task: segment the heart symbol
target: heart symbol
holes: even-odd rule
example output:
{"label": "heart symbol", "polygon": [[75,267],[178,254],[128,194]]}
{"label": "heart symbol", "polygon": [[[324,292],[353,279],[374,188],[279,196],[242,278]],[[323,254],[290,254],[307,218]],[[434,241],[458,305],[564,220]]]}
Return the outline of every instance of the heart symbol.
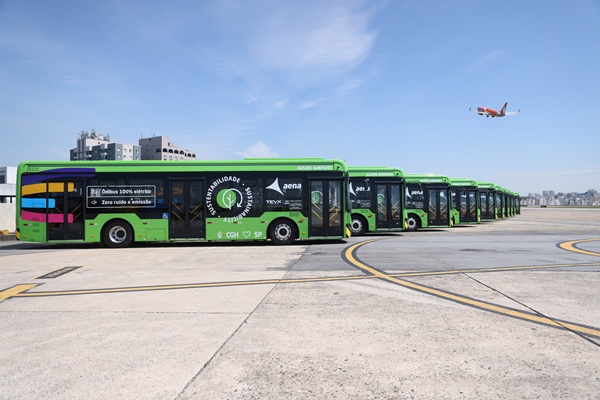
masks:
{"label": "heart symbol", "polygon": [[243,235],[245,238],[249,238],[251,234],[251,232],[249,231],[245,231],[244,230]]}

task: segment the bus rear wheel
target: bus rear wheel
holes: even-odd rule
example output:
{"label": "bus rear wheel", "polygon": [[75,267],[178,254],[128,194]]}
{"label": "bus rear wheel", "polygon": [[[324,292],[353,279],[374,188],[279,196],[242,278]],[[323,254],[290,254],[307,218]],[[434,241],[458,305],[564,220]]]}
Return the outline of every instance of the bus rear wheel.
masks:
{"label": "bus rear wheel", "polygon": [[415,231],[419,228],[419,224],[418,219],[417,217],[413,215],[409,215],[407,219],[407,230],[410,231]]}
{"label": "bus rear wheel", "polygon": [[131,243],[133,239],[133,230],[130,225],[130,224],[125,221],[121,220],[114,220],[107,223],[103,230],[102,239],[104,244],[109,247],[114,248],[121,248],[128,247]]}
{"label": "bus rear wheel", "polygon": [[293,243],[298,236],[297,231],[295,225],[291,221],[283,219],[279,219],[272,223],[269,229],[269,236],[273,244],[280,245],[287,245]]}
{"label": "bus rear wheel", "polygon": [[366,229],[367,222],[366,222],[365,218],[359,215],[352,215],[352,219],[350,227],[351,232],[352,236],[359,236],[363,235]]}

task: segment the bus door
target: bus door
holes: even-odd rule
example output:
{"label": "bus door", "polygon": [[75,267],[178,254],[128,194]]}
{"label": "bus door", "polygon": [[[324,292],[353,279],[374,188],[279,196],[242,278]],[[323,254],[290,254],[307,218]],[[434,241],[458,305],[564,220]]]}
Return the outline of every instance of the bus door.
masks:
{"label": "bus door", "polygon": [[481,218],[484,219],[488,219],[489,217],[488,204],[488,195],[487,191],[480,191],[480,198]]}
{"label": "bus door", "polygon": [[170,200],[169,225],[170,239],[198,239],[205,238],[205,216],[204,193],[204,181],[190,180],[172,180],[170,183]]}
{"label": "bus door", "polygon": [[449,209],[448,188],[429,188],[428,191],[429,198],[428,207],[428,216],[429,226],[449,226]]}
{"label": "bus door", "polygon": [[497,218],[503,218],[503,207],[502,194],[498,191],[495,196],[495,200],[496,212]]}
{"label": "bus door", "polygon": [[309,236],[343,236],[344,210],[342,206],[342,181],[330,179],[309,179],[311,207],[309,221]]}
{"label": "bus door", "polygon": [[84,206],[83,189],[84,185],[82,179],[73,179],[67,178],[64,182],[47,182],[47,199],[46,204],[47,238],[48,241],[69,240],[84,240]]}
{"label": "bus door", "polygon": [[472,222],[478,222],[477,213],[478,208],[477,205],[477,194],[476,190],[472,190],[468,189],[467,192],[467,206],[468,212],[467,221]]}
{"label": "bus door", "polygon": [[490,191],[480,192],[480,199],[481,197],[480,206],[482,211],[481,219],[496,219],[495,202],[495,197],[494,192]]}
{"label": "bus door", "polygon": [[460,202],[461,222],[477,222],[477,204],[476,191],[471,189],[462,189],[459,191],[460,195]]}
{"label": "bus door", "polygon": [[377,207],[377,215],[376,228],[403,228],[402,196],[401,187],[399,183],[376,183]]}

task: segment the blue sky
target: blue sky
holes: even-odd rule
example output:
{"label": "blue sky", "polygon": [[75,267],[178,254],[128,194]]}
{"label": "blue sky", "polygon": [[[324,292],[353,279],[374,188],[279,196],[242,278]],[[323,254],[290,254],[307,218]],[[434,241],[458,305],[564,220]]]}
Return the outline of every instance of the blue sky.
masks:
{"label": "blue sky", "polygon": [[[493,182],[523,194],[548,190],[569,192],[600,188],[600,1],[414,1],[237,0],[195,1],[116,0],[88,1],[0,0],[0,166],[14,166],[27,159],[67,159],[80,131],[94,129],[122,143],[136,143],[141,136],[166,135],[179,146],[194,151],[199,159],[238,159],[245,156],[318,157],[339,158],[354,166],[375,165],[399,167],[407,173],[433,173]],[[469,107],[483,106],[499,108],[508,100],[508,111],[522,110],[518,116],[491,119],[469,112]]]}

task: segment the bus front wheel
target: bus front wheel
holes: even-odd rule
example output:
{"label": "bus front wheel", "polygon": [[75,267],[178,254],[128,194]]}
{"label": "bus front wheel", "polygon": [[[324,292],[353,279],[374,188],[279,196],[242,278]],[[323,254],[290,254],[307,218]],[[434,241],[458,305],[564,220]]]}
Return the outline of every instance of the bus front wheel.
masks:
{"label": "bus front wheel", "polygon": [[104,228],[102,238],[105,245],[112,248],[121,248],[128,247],[131,243],[133,239],[133,230],[130,225],[126,221],[120,220],[115,220],[109,222]]}
{"label": "bus front wheel", "polygon": [[351,232],[352,236],[359,236],[363,235],[366,229],[367,223],[364,217],[363,217],[359,215],[352,215],[352,219],[350,227]]}
{"label": "bus front wheel", "polygon": [[409,215],[407,219],[407,230],[410,231],[415,231],[419,228],[419,224],[418,219],[417,217],[413,215]]}
{"label": "bus front wheel", "polygon": [[287,245],[293,243],[297,237],[297,232],[295,226],[290,220],[280,219],[273,222],[270,227],[269,231],[269,235],[271,240],[273,244],[280,245]]}

